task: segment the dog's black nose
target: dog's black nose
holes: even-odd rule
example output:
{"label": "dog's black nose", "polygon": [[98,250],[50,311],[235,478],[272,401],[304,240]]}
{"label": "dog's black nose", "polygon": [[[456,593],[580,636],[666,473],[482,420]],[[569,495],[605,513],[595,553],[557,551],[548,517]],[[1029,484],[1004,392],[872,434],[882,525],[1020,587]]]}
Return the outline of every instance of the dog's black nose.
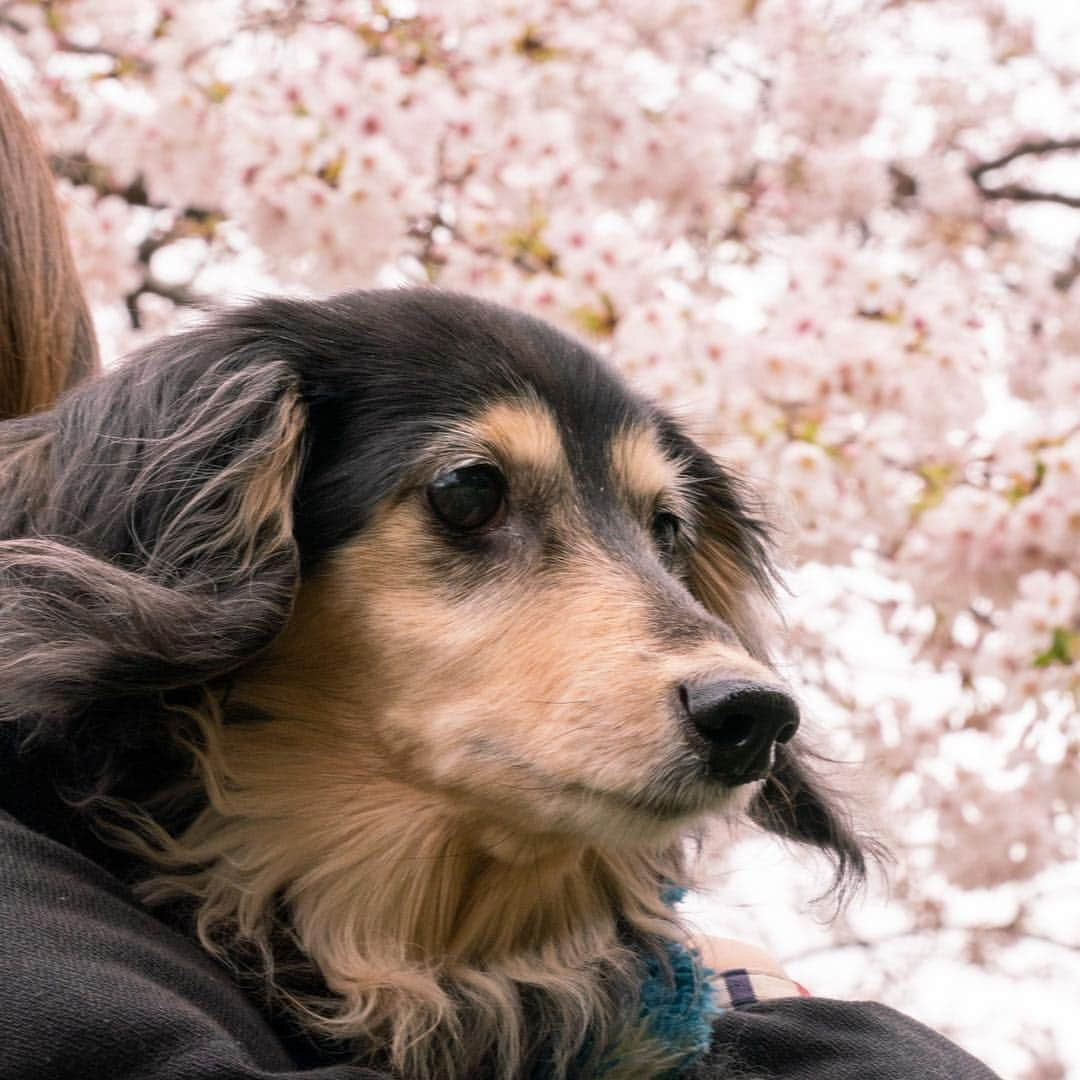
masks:
{"label": "dog's black nose", "polygon": [[737,785],[764,777],[772,766],[774,745],[789,741],[799,726],[798,707],[790,695],[780,688],[752,681],[727,679],[705,683],[682,683],[679,688],[679,696],[687,717],[695,732],[707,742],[709,773],[728,784]]}

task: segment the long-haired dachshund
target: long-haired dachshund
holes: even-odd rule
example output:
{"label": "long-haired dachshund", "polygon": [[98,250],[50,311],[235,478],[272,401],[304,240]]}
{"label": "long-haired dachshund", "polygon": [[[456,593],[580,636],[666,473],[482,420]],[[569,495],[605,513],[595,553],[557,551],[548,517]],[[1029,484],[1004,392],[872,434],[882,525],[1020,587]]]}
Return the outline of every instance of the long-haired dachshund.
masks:
{"label": "long-haired dachshund", "polygon": [[767,528],[743,485],[581,344],[536,319],[463,296],[414,290],[357,292],[320,302],[263,300],[153,345],[114,371],[71,390],[54,409],[0,425],[0,716],[16,733],[28,769],[41,762],[93,835],[106,837],[147,903],[182,913],[207,950],[264,984],[301,1025],[406,1078],[657,1075],[679,1062],[680,1046],[652,1039],[638,999],[645,979],[670,980],[688,936],[665,897],[685,880],[684,840],[709,814],[747,814],[769,830],[832,851],[841,877],[862,872],[861,845],[805,763],[796,704],[771,666],[758,614],[773,584]]}

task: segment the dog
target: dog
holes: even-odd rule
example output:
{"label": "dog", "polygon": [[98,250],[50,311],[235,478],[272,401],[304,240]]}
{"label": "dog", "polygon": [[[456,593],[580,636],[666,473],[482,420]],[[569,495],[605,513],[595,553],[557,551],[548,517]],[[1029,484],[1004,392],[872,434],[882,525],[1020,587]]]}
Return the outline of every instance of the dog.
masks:
{"label": "dog", "polygon": [[[636,1003],[646,967],[665,978],[694,945],[667,896],[686,881],[685,842],[710,815],[748,816],[768,830],[832,853],[840,883],[864,873],[864,846],[841,805],[815,777],[796,702],[771,663],[767,611],[775,581],[768,525],[750,489],[580,342],[528,315],[436,289],[353,292],[324,300],[261,299],[152,345],[109,373],[77,384],[55,407],[0,424],[0,717],[27,763],[44,761],[89,851],[133,882],[146,904],[177,915],[210,953],[260,984],[300,1027],[345,1048],[352,1058],[412,1078],[659,1075],[685,1059],[686,1047],[645,1044]],[[612,1071],[613,1047],[637,1045],[629,1070]]]}

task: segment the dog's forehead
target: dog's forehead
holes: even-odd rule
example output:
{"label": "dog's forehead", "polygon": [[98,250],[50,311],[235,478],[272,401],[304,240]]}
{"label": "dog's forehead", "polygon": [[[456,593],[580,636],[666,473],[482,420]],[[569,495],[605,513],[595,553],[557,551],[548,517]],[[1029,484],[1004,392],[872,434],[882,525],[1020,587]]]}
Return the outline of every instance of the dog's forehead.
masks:
{"label": "dog's forehead", "polygon": [[626,416],[618,428],[591,421],[581,430],[574,430],[544,402],[531,395],[513,400],[497,400],[484,406],[477,414],[450,430],[445,441],[448,451],[477,449],[491,453],[511,468],[553,480],[571,479],[581,486],[607,486],[636,500],[654,500],[662,493],[679,487],[680,476],[679,463],[663,449],[659,432],[648,416]]}
{"label": "dog's forehead", "polygon": [[[611,443],[621,432],[651,428],[656,410],[626,385],[620,376],[581,341],[532,316],[471,297],[420,289],[385,293],[356,293],[339,299],[330,310],[339,317],[343,333],[334,335],[336,348],[344,353],[327,374],[329,394],[351,397],[347,408],[359,432],[374,434],[394,426],[400,435],[434,433],[450,424],[475,417],[502,403],[534,402],[555,420],[560,440],[574,459],[606,457]],[[527,441],[536,424],[522,428],[518,434]]]}
{"label": "dog's forehead", "polygon": [[428,385],[438,393],[437,412],[444,412],[448,402],[468,403],[468,413],[455,427],[510,462],[550,473],[569,472],[580,484],[592,482],[653,494],[677,483],[677,464],[664,448],[656,410],[631,390],[615,372],[585,346],[547,324],[497,306],[462,300],[462,310],[441,311],[433,341],[423,343],[437,354],[440,362],[427,368]]}
{"label": "dog's forehead", "polygon": [[425,290],[350,294],[320,308],[325,327],[311,327],[311,339],[328,343],[325,353],[303,352],[304,375],[314,404],[312,448],[300,497],[301,520],[297,523],[312,551],[329,548],[367,521],[376,504],[402,482],[416,462],[453,432],[469,428],[500,448],[510,461],[565,463],[578,487],[626,486],[643,497],[652,497],[668,484],[672,470],[663,435],[667,428],[655,408],[629,388],[617,373],[580,342],[539,319],[471,298]]}

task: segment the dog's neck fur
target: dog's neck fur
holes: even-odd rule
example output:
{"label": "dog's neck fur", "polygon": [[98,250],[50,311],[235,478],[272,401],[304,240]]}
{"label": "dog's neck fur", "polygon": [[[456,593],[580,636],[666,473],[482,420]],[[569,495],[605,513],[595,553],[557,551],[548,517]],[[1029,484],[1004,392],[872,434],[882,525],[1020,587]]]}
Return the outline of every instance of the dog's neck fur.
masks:
{"label": "dog's neck fur", "polygon": [[410,1076],[469,1077],[496,1062],[499,1075],[516,1075],[541,1030],[546,1040],[543,1051],[559,1072],[585,1045],[604,1044],[632,999],[640,960],[627,943],[682,936],[660,895],[663,885],[680,877],[680,845],[652,852],[608,852],[563,838],[519,844],[464,809],[455,814],[446,799],[388,777],[353,775],[328,729],[299,722],[225,725],[214,701],[194,715],[202,729],[197,754],[208,805],[178,838],[159,833],[155,861],[162,871],[141,888],[148,902],[195,898],[197,931],[205,947],[222,955],[237,947],[260,952],[272,988],[284,989],[274,970],[274,940],[284,928],[334,996],[330,1002],[290,1001],[306,1025],[357,1045],[358,1058],[380,1061],[370,1048],[385,1048],[384,1063]]}

